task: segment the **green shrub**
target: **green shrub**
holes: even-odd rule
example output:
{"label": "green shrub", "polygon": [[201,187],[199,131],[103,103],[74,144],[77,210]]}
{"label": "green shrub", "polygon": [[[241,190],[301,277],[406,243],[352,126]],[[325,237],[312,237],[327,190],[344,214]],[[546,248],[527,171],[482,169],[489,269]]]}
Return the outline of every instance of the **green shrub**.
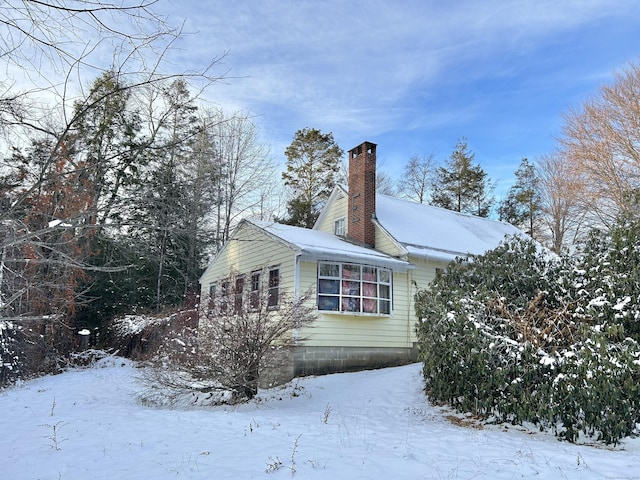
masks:
{"label": "green shrub", "polygon": [[[513,238],[486,255],[455,262],[427,288],[416,294],[417,331],[419,354],[422,362],[426,390],[432,401],[445,402],[462,411],[471,412],[496,422],[533,423],[544,429],[553,429],[560,438],[575,441],[583,434],[606,443],[614,443],[633,433],[639,419],[640,348],[637,341],[638,299],[631,296],[638,264],[623,261],[616,249],[632,236],[622,230],[613,232],[619,238],[594,235],[582,255],[575,259],[554,257],[531,241]],[[626,281],[618,284],[614,279],[623,274]]]}

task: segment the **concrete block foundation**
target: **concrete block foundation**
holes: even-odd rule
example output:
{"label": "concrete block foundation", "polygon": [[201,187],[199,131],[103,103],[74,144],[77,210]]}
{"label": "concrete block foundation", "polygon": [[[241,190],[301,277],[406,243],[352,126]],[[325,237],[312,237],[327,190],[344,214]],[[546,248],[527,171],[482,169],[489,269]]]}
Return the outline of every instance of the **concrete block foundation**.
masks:
{"label": "concrete block foundation", "polygon": [[283,384],[296,377],[357,371],[409,364],[417,361],[417,348],[345,347],[314,347],[300,346],[293,349],[282,349],[277,351],[272,362],[264,366],[261,372],[260,388],[267,388]]}

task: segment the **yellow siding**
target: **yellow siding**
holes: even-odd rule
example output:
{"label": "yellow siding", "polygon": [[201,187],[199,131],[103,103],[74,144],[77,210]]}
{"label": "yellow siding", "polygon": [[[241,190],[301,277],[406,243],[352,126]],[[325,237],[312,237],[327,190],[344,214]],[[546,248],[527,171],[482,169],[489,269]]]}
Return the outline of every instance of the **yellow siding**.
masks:
{"label": "yellow siding", "polygon": [[[433,281],[436,275],[436,268],[446,269],[447,263],[445,262],[438,262],[410,256],[409,261],[416,267],[409,272],[411,279],[411,285],[409,299],[409,310],[411,313],[413,323],[415,323],[414,295],[418,289],[428,288],[430,282]],[[415,332],[412,327],[411,333],[412,341],[416,342]]]}
{"label": "yellow siding", "polygon": [[436,267],[445,270],[448,264],[447,262],[439,262],[416,257],[409,257],[409,261],[415,266],[413,273],[413,278],[416,283],[418,288],[427,288],[430,282],[434,280],[436,275]]}
{"label": "yellow siding", "polygon": [[[306,328],[299,333],[302,338],[307,338],[305,345],[309,346],[360,347],[411,347],[416,340],[414,331],[415,321],[413,298],[417,288],[426,288],[435,277],[436,268],[446,268],[446,263],[429,261],[419,258],[408,258],[416,268],[405,273],[393,272],[393,312],[391,316],[352,315],[318,312],[318,318],[312,327]],[[237,231],[202,277],[202,293],[204,298],[208,293],[210,284],[228,277],[230,272],[245,273],[278,265],[281,272],[281,285],[284,293],[294,294],[296,262],[294,249],[253,227],[244,225]],[[316,305],[317,269],[317,262],[299,261],[299,293],[310,292],[310,303]],[[393,243],[386,239],[389,248],[394,247]],[[333,218],[329,215],[330,220],[333,229]]]}
{"label": "yellow siding", "polygon": [[317,226],[316,230],[318,230],[334,234],[334,221],[338,218],[345,217],[345,228],[348,229],[347,214],[347,196],[340,192],[333,202],[326,206],[327,209],[323,216],[323,221]]}
{"label": "yellow siding", "polygon": [[253,271],[274,266],[280,266],[281,289],[289,294],[293,293],[293,285],[295,265],[295,252],[288,246],[278,241],[259,229],[244,224],[237,230],[202,276],[201,281],[201,293],[204,298],[209,293],[209,287],[212,283],[229,277],[230,272],[241,274],[248,274]]}
{"label": "yellow siding", "polygon": [[375,249],[388,255],[395,257],[400,257],[404,256],[404,252],[401,249],[398,244],[393,241],[386,232],[376,225],[375,228]]}

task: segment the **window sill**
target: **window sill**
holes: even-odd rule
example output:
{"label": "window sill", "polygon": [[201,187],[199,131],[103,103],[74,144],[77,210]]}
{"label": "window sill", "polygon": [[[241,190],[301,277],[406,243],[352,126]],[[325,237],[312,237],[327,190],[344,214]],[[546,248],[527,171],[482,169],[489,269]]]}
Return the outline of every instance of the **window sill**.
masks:
{"label": "window sill", "polygon": [[341,316],[357,317],[376,318],[391,318],[393,315],[393,313],[388,314],[380,313],[350,312],[331,310],[325,310],[317,309],[318,314],[323,314]]}

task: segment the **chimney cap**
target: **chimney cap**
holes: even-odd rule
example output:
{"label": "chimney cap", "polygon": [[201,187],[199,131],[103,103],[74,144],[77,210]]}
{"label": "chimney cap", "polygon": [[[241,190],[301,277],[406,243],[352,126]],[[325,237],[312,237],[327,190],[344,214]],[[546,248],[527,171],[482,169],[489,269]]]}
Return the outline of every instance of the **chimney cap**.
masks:
{"label": "chimney cap", "polygon": [[377,144],[368,141],[364,141],[359,145],[349,150],[349,155],[351,159],[365,152],[372,154],[375,154]]}

